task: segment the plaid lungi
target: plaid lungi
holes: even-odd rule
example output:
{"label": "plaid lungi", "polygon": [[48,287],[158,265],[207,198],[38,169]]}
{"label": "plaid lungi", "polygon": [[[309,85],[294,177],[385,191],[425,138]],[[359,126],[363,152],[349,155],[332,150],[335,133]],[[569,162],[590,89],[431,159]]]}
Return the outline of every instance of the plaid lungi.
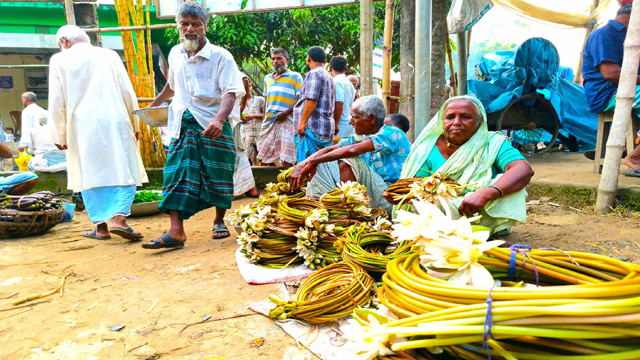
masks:
{"label": "plaid lungi", "polygon": [[225,122],[221,136],[215,140],[202,136],[203,129],[187,109],[182,118],[180,139],[172,139],[168,152],[163,177],[163,199],[159,206],[162,211],[168,214],[170,210],[178,210],[180,219],[187,219],[202,210],[215,206],[230,210],[233,196],[233,177],[236,157],[232,129],[229,123]]}
{"label": "plaid lungi", "polygon": [[270,126],[262,129],[260,136],[257,142],[257,159],[266,164],[275,164],[280,165],[285,162],[293,165],[296,161],[294,135],[295,131],[293,127],[293,121],[289,118],[283,121],[273,121]]}

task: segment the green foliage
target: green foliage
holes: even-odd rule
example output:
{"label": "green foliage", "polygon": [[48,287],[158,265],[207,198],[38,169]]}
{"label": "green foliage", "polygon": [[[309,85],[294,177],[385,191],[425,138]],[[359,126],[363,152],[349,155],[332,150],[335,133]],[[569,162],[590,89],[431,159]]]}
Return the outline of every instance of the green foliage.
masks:
{"label": "green foliage", "polygon": [[137,192],[134,198],[134,199],[133,203],[136,204],[153,202],[162,200],[163,198],[162,196],[151,191],[147,190],[142,190],[144,191]]}
{"label": "green foliage", "polygon": [[[207,36],[211,43],[229,50],[238,64],[247,69],[249,74],[258,86],[262,76],[272,71],[270,61],[270,49],[280,47],[288,50],[290,57],[290,68],[301,73],[305,72],[306,51],[313,46],[321,46],[327,50],[328,59],[338,54],[347,57],[351,73],[359,73],[360,51],[360,22],[359,5],[331,7],[268,12],[246,13],[216,16],[210,20]],[[399,71],[400,55],[400,24],[398,7],[394,29],[392,66],[395,71]],[[384,29],[384,3],[375,3],[374,24],[374,38],[382,38]],[[177,29],[168,29],[165,33],[171,44],[178,44],[179,36]],[[256,91],[260,92],[260,87],[256,86]]]}

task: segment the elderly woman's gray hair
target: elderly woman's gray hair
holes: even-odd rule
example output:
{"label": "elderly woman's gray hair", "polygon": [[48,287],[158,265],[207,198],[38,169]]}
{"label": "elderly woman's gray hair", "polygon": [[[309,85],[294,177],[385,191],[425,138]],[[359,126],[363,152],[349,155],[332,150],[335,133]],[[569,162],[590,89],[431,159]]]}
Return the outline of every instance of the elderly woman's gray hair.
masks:
{"label": "elderly woman's gray hair", "polygon": [[90,38],[84,30],[77,26],[73,25],[65,25],[60,27],[56,34],[56,39],[59,46],[60,46],[62,38],[72,43],[83,42],[90,42]]}
{"label": "elderly woman's gray hair", "polygon": [[382,100],[376,96],[371,95],[369,96],[365,96],[360,98],[353,103],[352,108],[355,111],[361,114],[366,118],[373,114],[374,114],[376,121],[377,126],[381,127],[384,123],[384,119],[386,115],[386,109]]}
{"label": "elderly woman's gray hair", "polygon": [[442,108],[442,112],[446,111],[447,106],[452,103],[456,101],[465,101],[472,105],[474,109],[476,117],[476,126],[478,127],[485,121],[483,113],[478,104],[474,101],[470,100],[468,95],[464,96],[460,96],[452,97],[445,101]]}
{"label": "elderly woman's gray hair", "polygon": [[176,14],[176,21],[178,21],[184,17],[198,18],[202,20],[207,25],[209,20],[210,15],[206,8],[202,5],[196,2],[189,1],[185,1],[180,7]]}

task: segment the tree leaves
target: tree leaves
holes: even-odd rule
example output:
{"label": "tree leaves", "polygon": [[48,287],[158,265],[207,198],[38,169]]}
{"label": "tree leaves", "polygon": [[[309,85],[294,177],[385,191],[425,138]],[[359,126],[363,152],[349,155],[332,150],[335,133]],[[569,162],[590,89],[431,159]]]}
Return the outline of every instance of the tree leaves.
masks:
{"label": "tree leaves", "polygon": [[[351,72],[359,73],[360,51],[360,12],[359,5],[348,5],[331,7],[267,12],[243,13],[232,15],[218,15],[210,20],[207,36],[211,43],[224,48],[231,52],[238,65],[253,71],[252,78],[256,80],[263,78],[270,69],[270,50],[279,47],[286,49],[290,56],[290,68],[295,71],[305,72],[306,51],[313,46],[322,46],[327,52],[328,57],[341,54],[347,58]],[[384,2],[374,4],[374,38],[382,38],[384,29]],[[393,42],[394,48],[392,62],[394,70],[399,71],[400,49],[400,27],[399,14],[397,14]],[[171,44],[177,44],[179,40],[178,30],[169,28],[165,33]],[[246,8],[247,0],[241,2],[242,9]],[[261,83],[253,87],[257,90],[263,88]]]}

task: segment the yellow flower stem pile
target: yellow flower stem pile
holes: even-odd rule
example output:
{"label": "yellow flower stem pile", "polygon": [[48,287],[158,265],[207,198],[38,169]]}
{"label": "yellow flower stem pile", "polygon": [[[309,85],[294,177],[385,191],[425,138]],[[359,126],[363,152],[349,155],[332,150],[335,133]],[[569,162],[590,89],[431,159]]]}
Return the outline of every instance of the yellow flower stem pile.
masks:
{"label": "yellow flower stem pile", "polygon": [[370,198],[367,196],[361,201],[349,198],[345,195],[341,189],[335,189],[321,196],[320,202],[325,209],[329,212],[329,218],[332,220],[346,220],[350,219],[362,221],[374,221],[379,217],[387,218],[388,214],[381,208],[376,208],[370,209],[370,213],[363,213],[355,210],[361,208],[369,208]]}
{"label": "yellow flower stem pile", "polygon": [[[483,348],[486,334],[491,357],[499,359],[565,360],[574,359],[597,360],[619,360],[640,358],[640,266],[596,254],[550,250],[533,250],[527,253],[524,272],[521,277],[506,279],[511,253],[510,249],[494,248],[483,255],[478,262],[490,270],[494,278],[502,278],[502,284],[491,289],[453,283],[432,276],[421,266],[418,253],[395,259],[389,262],[383,280],[384,285],[379,290],[379,300],[400,318],[372,330],[371,337],[380,334],[403,336],[408,340],[392,343],[391,350],[402,350],[440,347],[456,356],[471,360],[487,358],[487,349]],[[517,252],[516,263],[519,275],[525,257]],[[489,303],[490,307],[491,326],[487,326]],[[536,269],[541,286],[535,286]]]}
{"label": "yellow flower stem pile", "polygon": [[367,306],[371,300],[371,294],[374,283],[372,279],[363,269],[351,264],[340,262],[326,267],[314,273],[304,280],[296,293],[295,300],[286,301],[276,295],[272,295],[268,298],[277,305],[269,314],[271,318],[282,320],[289,318],[295,318],[311,324],[321,324],[348,316],[355,308]]}
{"label": "yellow flower stem pile", "polygon": [[350,227],[338,241],[339,245],[339,249],[342,248],[342,257],[345,262],[352,263],[368,271],[381,273],[386,271],[386,266],[389,261],[407,254],[411,253],[413,241],[404,241],[397,244],[392,244],[395,240],[389,233],[378,231],[365,224],[361,224],[363,225]]}
{"label": "yellow flower stem pile", "polygon": [[431,176],[423,178],[406,178],[400,179],[387,188],[386,192],[392,195],[394,200],[399,202],[398,209],[404,204],[409,203],[412,199],[421,198],[432,203],[437,203],[435,197],[440,193],[446,200],[454,198],[461,195],[464,188],[476,185],[474,184],[466,185],[462,186],[445,174],[436,173]]}

